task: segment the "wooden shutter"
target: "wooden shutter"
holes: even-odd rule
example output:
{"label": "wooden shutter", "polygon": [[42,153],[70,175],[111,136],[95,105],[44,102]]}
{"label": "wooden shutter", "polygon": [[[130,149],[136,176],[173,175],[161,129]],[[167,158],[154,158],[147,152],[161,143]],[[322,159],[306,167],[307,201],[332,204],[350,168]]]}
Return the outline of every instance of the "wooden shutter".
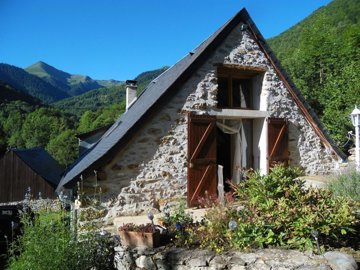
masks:
{"label": "wooden shutter", "polygon": [[288,141],[288,124],[286,119],[282,118],[268,118],[268,156],[269,168],[273,167],[275,163],[283,163],[287,165],[289,160]]}
{"label": "wooden shutter", "polygon": [[188,206],[197,206],[199,198],[204,197],[206,193],[211,196],[216,196],[217,192],[216,147],[216,117],[214,116],[189,114],[188,123],[188,171],[187,194],[187,198]]}

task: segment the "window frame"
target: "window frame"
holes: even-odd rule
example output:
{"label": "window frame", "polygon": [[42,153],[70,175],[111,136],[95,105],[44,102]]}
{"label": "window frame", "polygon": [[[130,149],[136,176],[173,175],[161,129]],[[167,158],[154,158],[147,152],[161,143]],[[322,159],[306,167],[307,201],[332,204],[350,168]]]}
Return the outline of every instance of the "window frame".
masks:
{"label": "window frame", "polygon": [[[230,109],[249,110],[253,110],[253,94],[252,96],[253,88],[253,78],[260,74],[267,72],[267,68],[261,67],[248,66],[233,64],[217,64],[218,91],[217,98],[218,103],[217,108],[222,109]],[[244,99],[248,100],[249,106],[242,108],[240,101],[240,106],[234,106],[234,99],[233,101],[234,93],[233,84],[234,80],[238,80],[243,81],[249,88],[249,96]],[[225,95],[227,96],[221,100],[226,100],[226,107],[221,104],[219,106],[220,95],[225,91],[226,91]],[[226,90],[220,89],[219,84],[220,86],[219,80],[226,80],[227,88]]]}

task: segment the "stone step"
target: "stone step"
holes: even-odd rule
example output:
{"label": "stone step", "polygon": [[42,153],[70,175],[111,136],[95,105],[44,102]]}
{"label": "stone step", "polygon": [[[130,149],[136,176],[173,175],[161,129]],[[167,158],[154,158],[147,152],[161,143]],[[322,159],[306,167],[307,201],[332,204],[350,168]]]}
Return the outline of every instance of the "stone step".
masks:
{"label": "stone step", "polygon": [[309,187],[320,188],[326,188],[327,185],[331,179],[331,176],[303,176],[298,178],[302,179],[301,180],[305,181],[305,186],[309,188]]}

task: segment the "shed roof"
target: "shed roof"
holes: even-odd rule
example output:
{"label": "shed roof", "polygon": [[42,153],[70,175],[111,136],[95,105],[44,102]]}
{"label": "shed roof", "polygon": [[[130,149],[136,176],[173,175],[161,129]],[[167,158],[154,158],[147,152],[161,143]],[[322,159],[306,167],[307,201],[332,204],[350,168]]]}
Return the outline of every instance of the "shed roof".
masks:
{"label": "shed roof", "polygon": [[25,163],[33,170],[39,175],[52,185],[56,187],[59,183],[63,172],[63,168],[59,165],[57,161],[54,160],[48,152],[41,148],[34,148],[30,149],[12,149],[13,152]]}
{"label": "shed roof", "polygon": [[106,125],[90,131],[82,133],[77,134],[77,138],[81,140],[85,140],[90,137],[98,133],[104,133],[113,125],[109,124],[111,125]]}
{"label": "shed roof", "polygon": [[129,109],[109,129],[94,146],[75,162],[71,168],[66,172],[59,185],[57,191],[63,186],[73,181],[82,174],[87,174],[98,167],[107,160],[123,145],[128,141],[131,133],[141,126],[140,122],[151,114],[159,104],[175,93],[181,83],[188,79],[191,75],[207,58],[228,35],[235,27],[241,23],[247,24],[250,32],[273,66],[279,76],[285,81],[285,85],[310,124],[325,145],[329,146],[338,156],[344,159],[346,157],[337,147],[330,137],[324,130],[318,118],[312,113],[310,108],[300,93],[282,69],[278,61],[270,49],[249,15],[245,8],[244,8],[195,49],[151,82]]}

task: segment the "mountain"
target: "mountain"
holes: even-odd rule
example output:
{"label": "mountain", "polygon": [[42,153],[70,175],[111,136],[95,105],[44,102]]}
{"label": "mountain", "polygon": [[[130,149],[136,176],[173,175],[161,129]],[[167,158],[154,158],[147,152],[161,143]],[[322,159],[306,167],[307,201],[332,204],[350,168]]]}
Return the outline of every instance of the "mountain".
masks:
{"label": "mountain", "polygon": [[0,63],[0,79],[15,88],[36,98],[37,98],[46,103],[50,103],[56,101],[69,97],[69,95],[60,89],[33,75],[20,68],[11,65]]}
{"label": "mountain", "polygon": [[2,81],[0,81],[0,104],[8,103],[12,101],[22,101],[27,103],[31,105],[40,105],[41,101],[25,93],[14,88],[8,84]]}
{"label": "mountain", "polygon": [[353,109],[355,104],[360,104],[360,0],[334,0],[327,5],[317,10],[305,19],[279,35],[267,41],[281,62],[284,68],[305,97],[307,101],[316,112],[329,132],[339,145],[344,145],[347,139],[347,132],[353,129],[349,119],[349,115]]}
{"label": "mountain", "polygon": [[[86,111],[93,111],[103,107],[109,106],[117,103],[121,103],[124,99],[125,95],[125,84],[124,83],[117,85],[106,88],[95,89],[81,95],[65,99],[54,103],[54,105],[62,110],[75,115],[79,117]],[[150,82],[166,70],[169,68],[167,67],[162,67],[162,68],[142,73],[135,78],[138,82],[138,93],[142,92]]]}
{"label": "mountain", "polygon": [[27,72],[40,78],[44,80],[49,83],[55,87],[60,89],[65,92],[70,96],[76,96],[87,92],[91,90],[100,88],[105,87],[115,86],[121,84],[122,82],[114,80],[94,80],[88,76],[78,75],[74,75],[60,70],[41,61],[40,61],[24,69],[27,71]]}

